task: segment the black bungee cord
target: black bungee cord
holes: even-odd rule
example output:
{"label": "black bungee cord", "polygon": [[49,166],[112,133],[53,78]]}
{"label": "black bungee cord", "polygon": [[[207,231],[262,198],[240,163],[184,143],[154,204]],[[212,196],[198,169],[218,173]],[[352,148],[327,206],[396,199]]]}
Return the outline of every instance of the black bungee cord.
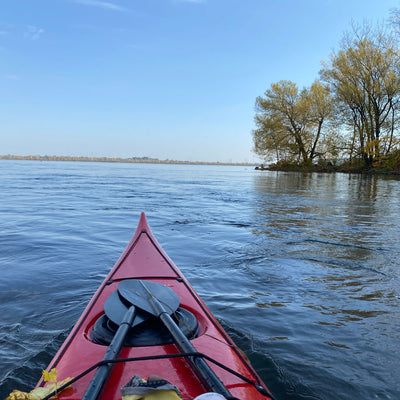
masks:
{"label": "black bungee cord", "polygon": [[[148,356],[129,358],[125,358],[113,360],[103,360],[93,365],[52,392],[43,398],[42,400],[49,400],[58,393],[70,386],[74,383],[82,378],[92,371],[101,366],[107,364],[113,364],[130,362],[172,358],[187,357],[198,357],[203,358],[230,373],[238,377],[255,388],[258,392],[265,396],[269,396],[273,400],[274,400],[273,396],[262,386],[232,369],[202,353],[196,352],[190,353],[179,353],[168,355],[162,355]],[[235,397],[230,397],[226,400],[241,400]]]}

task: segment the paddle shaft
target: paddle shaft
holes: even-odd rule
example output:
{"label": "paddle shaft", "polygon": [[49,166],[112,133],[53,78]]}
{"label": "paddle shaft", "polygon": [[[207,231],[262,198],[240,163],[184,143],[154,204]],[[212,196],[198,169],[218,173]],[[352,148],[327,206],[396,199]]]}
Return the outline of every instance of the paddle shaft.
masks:
{"label": "paddle shaft", "polygon": [[[192,353],[197,351],[173,320],[158,299],[150,293],[142,282],[142,284],[147,293],[149,301],[154,311],[155,315],[159,318],[170,333],[176,345],[182,353]],[[227,398],[231,397],[230,393],[206,362],[202,358],[196,357],[188,357],[188,360],[194,369],[198,377],[207,388],[209,390],[220,394]]]}
{"label": "paddle shaft", "polygon": [[[132,305],[127,311],[122,321],[103,358],[103,360],[116,360],[121,350],[126,336],[130,328],[131,328],[136,315],[137,308]],[[104,364],[98,368],[87,389],[82,399],[83,400],[96,400],[99,396],[102,389],[112,369],[114,364]]]}

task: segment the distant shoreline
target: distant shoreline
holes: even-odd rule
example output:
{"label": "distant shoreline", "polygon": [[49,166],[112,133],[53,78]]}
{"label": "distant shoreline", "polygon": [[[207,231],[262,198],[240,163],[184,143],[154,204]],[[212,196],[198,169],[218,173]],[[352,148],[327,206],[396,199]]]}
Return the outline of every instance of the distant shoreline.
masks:
{"label": "distant shoreline", "polygon": [[0,160],[18,160],[41,161],[58,161],[91,162],[125,163],[137,163],[160,164],[196,165],[210,165],[233,166],[254,166],[255,163],[216,162],[190,161],[168,160],[161,160],[153,158],[145,157],[120,158],[102,157],[71,156],[50,156],[30,155],[26,156],[14,155],[0,155]]}

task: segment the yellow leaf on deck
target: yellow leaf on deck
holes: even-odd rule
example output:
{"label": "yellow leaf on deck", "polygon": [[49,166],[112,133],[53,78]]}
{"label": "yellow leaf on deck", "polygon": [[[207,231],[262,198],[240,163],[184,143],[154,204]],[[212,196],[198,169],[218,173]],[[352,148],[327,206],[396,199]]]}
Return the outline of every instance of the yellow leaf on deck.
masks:
{"label": "yellow leaf on deck", "polygon": [[[40,387],[36,388],[29,393],[22,392],[15,389],[5,400],[41,400],[47,396],[51,393],[56,389],[56,384],[54,383],[44,387]],[[69,382],[73,378],[66,378],[66,379],[58,383],[58,388]]]}
{"label": "yellow leaf on deck", "polygon": [[49,372],[45,370],[44,370],[42,374],[45,382],[52,382],[56,383],[57,381],[57,373],[58,373],[56,369],[54,368]]}
{"label": "yellow leaf on deck", "polygon": [[13,392],[9,394],[9,396],[4,400],[30,400],[29,398],[29,394],[27,393],[16,390],[13,391]]}

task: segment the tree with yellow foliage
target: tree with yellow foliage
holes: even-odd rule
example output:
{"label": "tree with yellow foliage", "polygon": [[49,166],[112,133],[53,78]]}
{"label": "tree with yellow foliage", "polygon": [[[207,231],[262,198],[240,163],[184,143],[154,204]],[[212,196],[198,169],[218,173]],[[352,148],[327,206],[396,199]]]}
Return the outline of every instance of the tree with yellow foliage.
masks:
{"label": "tree with yellow foliage", "polygon": [[323,140],[328,133],[322,130],[328,120],[332,118],[334,109],[331,95],[327,86],[316,80],[310,87],[299,90],[296,84],[290,81],[282,81],[275,83],[265,92],[265,96],[256,98],[256,110],[255,121],[257,128],[253,133],[254,149],[255,153],[266,159],[271,156],[278,160],[285,160],[300,163],[304,165],[310,165],[316,157],[324,156],[330,150],[320,144],[329,142]]}
{"label": "tree with yellow foliage", "polygon": [[331,56],[330,61],[326,63],[320,74],[322,79],[328,83],[350,131],[349,150],[350,158],[360,158],[367,167],[379,165],[381,158],[392,150],[396,142],[395,129],[398,117],[400,98],[400,56],[396,42],[390,33],[385,33],[382,28],[373,29],[366,25],[361,28],[353,27],[353,31],[345,35],[340,50]]}

